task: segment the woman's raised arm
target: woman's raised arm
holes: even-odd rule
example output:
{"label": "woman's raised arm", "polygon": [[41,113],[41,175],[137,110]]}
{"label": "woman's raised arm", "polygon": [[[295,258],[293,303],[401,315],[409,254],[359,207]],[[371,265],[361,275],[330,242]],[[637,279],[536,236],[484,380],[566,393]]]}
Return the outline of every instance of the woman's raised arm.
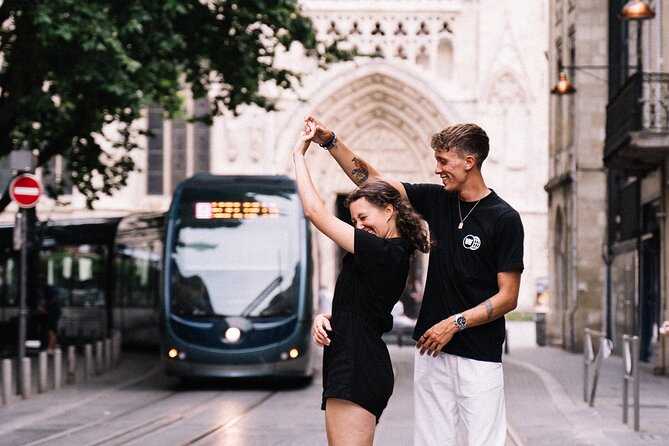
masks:
{"label": "woman's raised arm", "polygon": [[302,132],[293,149],[293,159],[295,166],[295,175],[299,194],[306,217],[316,226],[316,228],[346,251],[354,253],[354,228],[350,225],[342,221],[334,215],[326,208],[313,184],[306,161],[305,156],[311,142],[311,137],[313,137],[314,128],[307,123],[305,128],[306,132]]}

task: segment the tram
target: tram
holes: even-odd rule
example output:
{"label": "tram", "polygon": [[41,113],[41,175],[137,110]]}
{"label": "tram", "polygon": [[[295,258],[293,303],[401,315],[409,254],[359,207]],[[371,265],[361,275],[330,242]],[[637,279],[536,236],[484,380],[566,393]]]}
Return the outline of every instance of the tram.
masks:
{"label": "tram", "polygon": [[301,207],[294,180],[283,176],[221,176],[199,174],[184,181],[177,187],[167,216],[163,262],[161,320],[161,349],[167,374],[183,377],[310,377],[312,373],[310,331],[313,309],[309,228]]}
{"label": "tram", "polygon": [[[47,221],[39,225],[40,242],[32,260],[38,269],[30,272],[31,279],[27,297],[28,323],[28,339],[35,345],[43,347],[44,341],[39,308],[44,298],[42,286],[48,285],[56,293],[63,311],[59,323],[59,337],[61,341],[70,342],[87,339],[99,339],[105,336],[112,324],[109,313],[112,284],[112,277],[109,264],[115,241],[116,231],[120,218],[101,218],[80,220]],[[19,253],[13,247],[13,224],[2,224],[0,228],[0,352],[13,350],[16,344],[18,320],[19,286]]]}
{"label": "tram", "polygon": [[[121,330],[124,346],[160,348],[167,374],[183,377],[310,377],[312,373],[310,332],[313,306],[310,232],[299,201],[294,180],[284,176],[221,176],[199,174],[178,185],[168,213],[139,214],[118,218],[57,221],[42,223],[39,230],[41,243],[36,254],[34,277],[43,276],[47,285],[57,292],[62,311],[59,327],[59,341],[66,343],[79,343],[103,338],[113,329]],[[13,249],[12,237],[13,225],[0,225],[0,353],[12,350],[16,342],[18,314],[18,252]],[[40,290],[31,287],[28,299],[30,339],[40,337],[39,320]]]}
{"label": "tram", "polygon": [[161,339],[159,331],[161,282],[165,213],[147,213],[124,217],[118,224],[110,262],[111,288],[109,292],[113,296],[110,301],[112,326],[121,332],[124,346],[158,348]]}

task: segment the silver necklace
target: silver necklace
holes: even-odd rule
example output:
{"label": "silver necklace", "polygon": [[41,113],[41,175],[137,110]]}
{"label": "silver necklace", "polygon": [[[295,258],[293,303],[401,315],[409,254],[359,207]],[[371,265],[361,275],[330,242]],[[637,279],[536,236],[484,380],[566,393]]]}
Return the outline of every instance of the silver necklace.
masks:
{"label": "silver necklace", "polygon": [[465,216],[464,218],[462,217],[460,201],[461,201],[458,196],[457,201],[458,199],[458,207],[460,222],[458,226],[458,229],[462,229],[463,227],[464,222],[467,218],[473,211],[479,203],[483,198],[483,197],[478,200]]}

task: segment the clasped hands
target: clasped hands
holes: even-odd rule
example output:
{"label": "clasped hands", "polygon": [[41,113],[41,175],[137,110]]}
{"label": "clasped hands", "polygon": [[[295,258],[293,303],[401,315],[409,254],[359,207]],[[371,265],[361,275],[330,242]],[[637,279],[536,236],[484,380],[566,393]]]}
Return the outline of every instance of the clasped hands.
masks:
{"label": "clasped hands", "polygon": [[304,119],[304,129],[300,134],[299,138],[293,149],[293,155],[304,155],[308,149],[309,145],[312,141],[318,144],[323,144],[328,140],[327,135],[332,133],[327,129],[317,120],[312,115],[307,115]]}

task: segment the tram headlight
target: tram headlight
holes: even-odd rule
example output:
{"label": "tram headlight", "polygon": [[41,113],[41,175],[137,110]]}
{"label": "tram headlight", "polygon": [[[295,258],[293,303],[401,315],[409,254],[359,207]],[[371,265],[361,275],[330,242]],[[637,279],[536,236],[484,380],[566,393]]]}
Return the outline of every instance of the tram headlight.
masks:
{"label": "tram headlight", "polygon": [[167,354],[170,359],[174,359],[177,358],[181,360],[185,360],[186,359],[186,355],[185,351],[179,351],[175,348],[170,348],[172,349],[168,350]]}
{"label": "tram headlight", "polygon": [[226,341],[230,343],[234,343],[238,342],[241,336],[241,331],[239,328],[235,327],[229,327],[225,332],[225,337]]}
{"label": "tram headlight", "polygon": [[294,359],[298,357],[299,356],[299,352],[297,348],[293,348],[289,350],[289,355],[291,359]]}

